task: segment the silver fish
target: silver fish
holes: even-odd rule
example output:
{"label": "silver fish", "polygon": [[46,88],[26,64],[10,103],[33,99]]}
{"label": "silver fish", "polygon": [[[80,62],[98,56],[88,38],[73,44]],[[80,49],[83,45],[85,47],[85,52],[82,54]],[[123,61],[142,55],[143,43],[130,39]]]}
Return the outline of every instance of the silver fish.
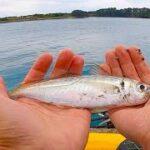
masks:
{"label": "silver fish", "polygon": [[91,75],[87,76],[80,76],[63,78],[44,81],[37,83],[33,83],[21,86],[15,90],[10,94],[11,97],[24,96],[31,98],[37,99],[42,101],[56,105],[60,105],[73,107],[80,108],[87,108],[93,110],[98,110],[99,112],[102,110],[107,110],[111,108],[123,106],[129,106],[138,105],[144,103],[149,99],[150,95],[150,86],[140,82],[126,78],[109,76],[95,75]]}

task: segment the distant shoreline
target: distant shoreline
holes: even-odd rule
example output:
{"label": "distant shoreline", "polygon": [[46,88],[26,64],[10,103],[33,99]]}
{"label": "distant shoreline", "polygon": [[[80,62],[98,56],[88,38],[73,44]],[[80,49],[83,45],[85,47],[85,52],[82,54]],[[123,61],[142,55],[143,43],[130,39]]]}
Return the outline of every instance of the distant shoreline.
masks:
{"label": "distant shoreline", "polygon": [[[14,23],[17,22],[15,23],[24,22],[34,21],[38,21],[42,20],[40,21],[45,20],[51,20],[64,19],[79,19],[75,17],[56,17],[54,18],[44,18],[32,19],[20,20],[6,21],[0,21],[0,24],[10,23]],[[129,18],[142,19],[150,19],[148,18],[131,17],[101,17],[91,16],[89,17],[85,17],[83,18],[88,18],[92,17],[95,18],[93,17],[100,18]]]}
{"label": "distant shoreline", "polygon": [[[71,16],[67,15],[52,17],[45,17],[44,14],[34,14],[36,15],[22,16],[18,17],[14,16],[15,17],[10,17],[0,18],[0,25],[1,23],[5,23],[20,22],[31,21],[46,20],[62,19],[71,18],[76,18],[74,17],[70,15]],[[44,15],[42,17],[39,15]],[[36,16],[37,15],[39,16]]]}
{"label": "distant shoreline", "polygon": [[145,18],[149,19],[150,17],[150,9],[148,8],[126,8],[122,9],[110,8],[103,8],[105,9],[101,9],[94,11],[89,11],[75,10],[70,13],[57,13],[39,14],[29,15],[25,16],[21,16],[17,17],[18,16],[8,17],[0,18],[0,23],[5,23],[18,22],[29,21],[44,20],[59,19],[76,18],[94,17],[114,17],[131,18]]}
{"label": "distant shoreline", "polygon": [[60,19],[64,19],[75,18],[73,17],[54,17],[52,18],[43,18],[31,19],[33,18],[29,19],[20,19],[14,20],[4,21],[0,21],[0,24],[7,23],[20,22],[34,21],[47,20],[51,20]]}

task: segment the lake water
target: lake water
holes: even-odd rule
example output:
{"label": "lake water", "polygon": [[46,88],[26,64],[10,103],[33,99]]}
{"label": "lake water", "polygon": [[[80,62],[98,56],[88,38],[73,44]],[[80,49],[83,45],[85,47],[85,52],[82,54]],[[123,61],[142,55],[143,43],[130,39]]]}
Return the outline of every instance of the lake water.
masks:
{"label": "lake water", "polygon": [[73,49],[76,53],[84,56],[87,64],[98,62],[102,62],[104,59],[104,54],[107,49],[111,48],[117,44],[122,43],[128,45],[136,45],[142,49],[148,60],[150,60],[149,50],[150,48],[150,19],[119,18],[86,18],[84,19],[66,19],[38,21],[23,22],[13,23],[0,24],[0,74],[3,75],[6,81],[8,88],[11,89],[17,85],[23,78],[27,72],[34,60],[38,55],[44,51],[48,51],[54,54],[55,57],[62,48],[69,48]]}

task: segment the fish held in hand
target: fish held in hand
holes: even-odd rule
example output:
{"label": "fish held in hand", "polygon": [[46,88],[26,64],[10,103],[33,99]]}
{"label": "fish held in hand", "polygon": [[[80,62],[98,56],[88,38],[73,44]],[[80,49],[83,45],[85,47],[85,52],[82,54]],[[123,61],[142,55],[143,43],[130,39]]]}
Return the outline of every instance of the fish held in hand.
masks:
{"label": "fish held in hand", "polygon": [[90,75],[88,76],[83,76],[69,77],[45,81],[34,83],[23,85],[19,87],[15,90],[10,93],[10,97],[26,96],[27,97],[40,100],[41,101],[53,104],[78,108],[85,108],[98,111],[105,110],[105,111],[111,108],[126,106],[130,106],[137,105],[144,103],[149,99],[150,95],[150,86],[135,80],[132,80],[127,78],[108,76],[94,75]]}

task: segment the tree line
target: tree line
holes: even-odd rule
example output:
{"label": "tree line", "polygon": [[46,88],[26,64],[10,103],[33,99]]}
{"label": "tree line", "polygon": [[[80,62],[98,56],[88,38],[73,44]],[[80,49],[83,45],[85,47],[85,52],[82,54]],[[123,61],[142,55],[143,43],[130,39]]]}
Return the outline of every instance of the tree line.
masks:
{"label": "tree line", "polygon": [[70,14],[68,13],[49,13],[47,14],[38,14],[23,16],[18,16],[20,17],[15,16],[0,18],[0,23],[7,22],[15,22],[24,21],[39,20],[54,19],[65,18],[70,17]]}
{"label": "tree line", "polygon": [[37,14],[25,16],[15,17],[17,16],[12,17],[8,17],[0,18],[0,22],[7,22],[22,21],[39,20],[49,19],[66,18],[74,18],[91,17],[128,17],[145,18],[150,18],[150,9],[148,8],[126,8],[122,9],[110,8],[104,8],[95,11],[91,11],[75,10],[70,13],[55,13],[41,14]]}
{"label": "tree line", "polygon": [[88,11],[90,12],[79,10],[74,10],[71,14],[73,15],[71,16],[78,17],[88,17],[92,16],[99,17],[131,17],[146,18],[150,18],[150,9],[148,8],[126,8],[122,9],[110,8],[103,8],[105,9],[100,9],[96,11]]}

